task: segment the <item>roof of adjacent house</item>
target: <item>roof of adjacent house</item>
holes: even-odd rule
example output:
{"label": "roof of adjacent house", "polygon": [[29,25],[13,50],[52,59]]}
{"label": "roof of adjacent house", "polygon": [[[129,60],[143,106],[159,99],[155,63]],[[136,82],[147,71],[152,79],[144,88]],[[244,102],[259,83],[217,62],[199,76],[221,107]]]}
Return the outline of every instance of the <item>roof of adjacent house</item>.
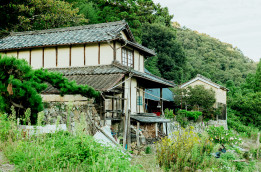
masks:
{"label": "roof of adjacent house", "polygon": [[196,81],[199,80],[208,84],[216,88],[221,89],[227,91],[229,91],[229,89],[227,89],[227,88],[216,83],[212,81],[210,81],[212,80],[202,75],[198,74],[197,75],[196,77],[192,79],[187,82],[184,83],[179,86],[182,88],[183,88],[190,85],[191,84]]}
{"label": "roof of adjacent house", "polygon": [[[149,55],[154,56],[155,52],[135,42],[134,36],[133,36],[127,23],[128,22],[122,21],[112,22],[106,23],[96,24],[81,26],[61,28],[52,29],[21,32],[13,32],[8,36],[0,39],[0,51],[13,50],[29,48],[42,47],[46,47],[62,45],[71,45],[91,43],[98,42],[104,42],[116,40],[120,40],[130,46],[135,47],[140,50]],[[121,30],[128,34],[129,40],[122,39]]]}
{"label": "roof of adjacent house", "polygon": [[[160,89],[158,88],[155,88],[151,89],[146,89],[145,92],[145,99],[151,99],[149,100],[159,101],[160,99]],[[173,92],[168,88],[163,88],[162,93],[163,102],[164,101],[174,101]],[[151,74],[146,68],[145,71],[145,72]]]}
{"label": "roof of adjacent house", "polygon": [[[63,73],[63,75],[71,81],[74,80],[79,84],[85,84],[90,86],[99,91],[106,91],[113,87],[114,86],[120,81],[121,81],[125,74],[129,74],[132,76],[157,83],[162,85],[166,87],[173,87],[174,83],[170,81],[164,79],[151,74],[140,72],[122,65],[116,62],[115,62],[110,65],[89,66],[83,67],[76,67],[58,68],[54,68],[48,69],[49,71]],[[49,85],[49,87],[42,93],[59,93],[59,90],[58,90],[53,87]]]}
{"label": "roof of adjacent house", "polygon": [[143,113],[145,114],[141,114],[131,115],[130,118],[137,121],[144,123],[167,123],[172,122],[168,119],[167,119],[160,117],[155,115],[157,114],[151,113]]}

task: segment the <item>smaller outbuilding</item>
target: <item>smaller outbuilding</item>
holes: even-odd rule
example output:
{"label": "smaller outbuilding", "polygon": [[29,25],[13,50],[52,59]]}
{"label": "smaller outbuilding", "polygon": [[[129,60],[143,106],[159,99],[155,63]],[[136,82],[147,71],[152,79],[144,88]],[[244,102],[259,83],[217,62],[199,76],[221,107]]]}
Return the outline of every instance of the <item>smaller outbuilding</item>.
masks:
{"label": "smaller outbuilding", "polygon": [[203,85],[206,89],[210,89],[214,90],[215,94],[216,102],[214,105],[214,108],[222,108],[222,114],[217,117],[220,120],[226,120],[227,118],[227,92],[230,91],[226,88],[212,81],[211,80],[211,79],[205,77],[199,74],[196,77],[187,82],[180,85],[180,88],[186,88],[190,86],[193,87],[196,85]]}

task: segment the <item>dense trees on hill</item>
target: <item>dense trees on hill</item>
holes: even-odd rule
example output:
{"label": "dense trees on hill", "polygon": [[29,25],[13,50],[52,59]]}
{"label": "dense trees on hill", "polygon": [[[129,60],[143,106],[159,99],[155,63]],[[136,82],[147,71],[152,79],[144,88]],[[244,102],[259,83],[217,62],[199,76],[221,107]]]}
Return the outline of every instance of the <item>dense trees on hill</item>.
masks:
{"label": "dense trees on hill", "polygon": [[86,24],[88,20],[84,18],[84,16],[78,14],[78,9],[73,9],[71,4],[63,1],[51,0],[13,0],[9,1],[1,1],[0,12],[0,33],[4,33],[12,31],[19,31],[36,30],[53,28],[71,26]]}
{"label": "dense trees on hill", "polygon": [[261,75],[261,61],[260,61],[257,68],[256,73],[247,76],[246,81],[239,86],[236,86],[232,80],[228,81],[226,85],[229,89],[230,90],[228,93],[229,97],[228,102],[229,107],[234,110],[234,115],[239,116],[242,122],[246,125],[252,124],[260,129],[261,129],[261,115],[260,117],[261,111],[261,79],[260,81]]}
{"label": "dense trees on hill", "polygon": [[[186,61],[185,54],[182,47],[180,43],[176,41],[176,33],[174,28],[168,27],[161,23],[148,24],[148,23],[143,25],[142,30],[142,37],[143,45],[149,48],[154,49],[157,53],[157,57],[153,57],[147,60],[146,65],[152,73],[157,74],[163,77],[169,80],[173,80],[179,83],[183,81],[184,75],[183,77],[184,72],[183,70],[185,67]],[[149,61],[155,61],[155,60],[159,63],[152,63]],[[161,73],[158,74],[157,70]]]}
{"label": "dense trees on hill", "polygon": [[256,66],[249,58],[245,57],[241,51],[237,48],[234,48],[231,44],[223,43],[217,39],[211,37],[207,35],[196,32],[186,28],[181,28],[176,25],[174,25],[177,31],[177,40],[182,43],[182,47],[184,48],[187,60],[187,65],[186,69],[189,74],[188,78],[192,78],[198,74],[201,74],[211,79],[215,82],[225,84],[229,80],[233,80],[236,85],[242,84],[249,73],[254,73]]}

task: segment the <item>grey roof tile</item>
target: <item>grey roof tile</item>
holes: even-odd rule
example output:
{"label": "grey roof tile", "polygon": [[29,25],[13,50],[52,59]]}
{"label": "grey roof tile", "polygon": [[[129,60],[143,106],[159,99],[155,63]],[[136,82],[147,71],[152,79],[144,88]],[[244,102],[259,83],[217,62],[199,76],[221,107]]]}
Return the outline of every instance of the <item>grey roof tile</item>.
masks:
{"label": "grey roof tile", "polygon": [[[135,42],[135,40],[129,28],[128,24],[124,21],[117,21],[119,22],[114,22],[97,24],[81,26],[52,29],[32,31],[12,33],[8,36],[0,39],[0,51],[20,49],[26,48],[41,47],[48,46],[65,45],[82,44],[96,42],[102,42],[119,39],[118,40],[126,41],[127,45],[135,47],[153,56],[155,52]],[[130,41],[124,40],[120,37],[120,31],[124,30],[125,28],[128,33],[130,37]]]}

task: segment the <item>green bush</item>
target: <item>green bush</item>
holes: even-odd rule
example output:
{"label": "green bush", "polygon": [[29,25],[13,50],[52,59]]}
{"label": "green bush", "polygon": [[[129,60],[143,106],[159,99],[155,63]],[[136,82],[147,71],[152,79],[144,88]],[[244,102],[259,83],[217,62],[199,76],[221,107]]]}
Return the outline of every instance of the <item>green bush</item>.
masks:
{"label": "green bush", "polygon": [[165,109],[164,113],[166,118],[171,119],[173,119],[175,117],[174,113],[172,109],[167,109],[169,108]]}
{"label": "green bush", "polygon": [[202,112],[196,111],[192,111],[180,110],[176,113],[179,115],[183,115],[189,119],[187,120],[191,120],[198,121],[196,120],[200,117],[198,116],[202,116]]}
{"label": "green bush", "polygon": [[236,144],[236,145],[240,143],[241,143],[241,139],[234,133],[233,134],[232,130],[225,130],[223,126],[220,127],[210,126],[208,130],[207,131],[212,141],[216,142],[214,143],[227,144]]}
{"label": "green bush", "polygon": [[209,140],[207,136],[199,137],[197,133],[193,132],[193,128],[186,128],[181,131],[177,131],[172,134],[173,138],[164,138],[156,144],[156,154],[158,162],[161,167],[166,169],[166,171],[170,170],[171,171],[185,171],[183,168],[190,167],[192,172],[198,169],[204,170],[209,167],[213,167],[217,166],[217,162],[216,162],[214,157],[208,155],[213,149],[214,144]]}

